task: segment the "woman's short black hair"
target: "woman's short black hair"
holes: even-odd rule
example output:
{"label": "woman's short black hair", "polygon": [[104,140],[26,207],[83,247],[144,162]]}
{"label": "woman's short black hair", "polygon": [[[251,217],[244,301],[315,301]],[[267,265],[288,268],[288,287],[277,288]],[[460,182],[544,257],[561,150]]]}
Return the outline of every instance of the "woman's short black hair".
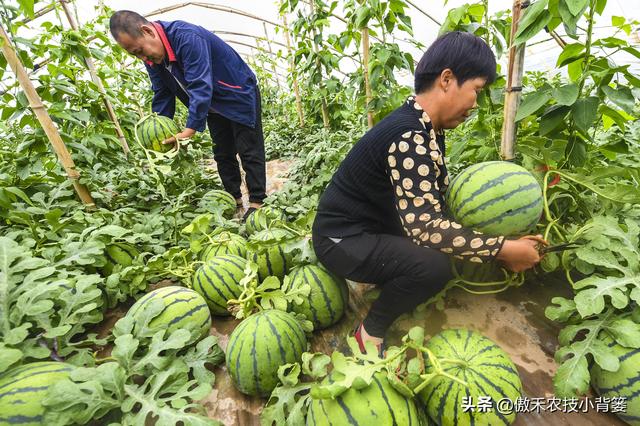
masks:
{"label": "woman's short black hair", "polygon": [[451,69],[457,80],[459,86],[467,80],[483,76],[487,81],[487,85],[496,80],[496,61],[494,53],[482,39],[470,33],[455,31],[440,35],[423,55],[416,68],[414,85],[416,94],[422,93],[430,88],[438,76],[447,68]]}

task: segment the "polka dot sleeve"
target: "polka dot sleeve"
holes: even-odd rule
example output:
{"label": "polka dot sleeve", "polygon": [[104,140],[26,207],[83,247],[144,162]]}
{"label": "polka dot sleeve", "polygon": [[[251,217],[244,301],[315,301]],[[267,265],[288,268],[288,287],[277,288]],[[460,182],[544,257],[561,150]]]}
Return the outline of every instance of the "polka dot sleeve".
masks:
{"label": "polka dot sleeve", "polygon": [[493,260],[504,242],[504,236],[490,236],[464,227],[443,215],[444,199],[443,195],[448,184],[443,157],[434,134],[429,125],[425,131],[414,131],[405,133],[397,142],[393,142],[389,147],[387,160],[390,179],[395,191],[396,206],[405,232],[417,244],[438,249],[443,252],[451,254],[458,258],[480,263]]}

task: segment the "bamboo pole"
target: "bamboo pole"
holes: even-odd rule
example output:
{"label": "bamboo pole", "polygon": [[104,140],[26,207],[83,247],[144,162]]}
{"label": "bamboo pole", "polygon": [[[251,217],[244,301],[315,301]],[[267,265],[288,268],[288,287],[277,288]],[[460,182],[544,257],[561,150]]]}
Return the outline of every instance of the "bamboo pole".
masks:
{"label": "bamboo pole", "polygon": [[0,24],[0,43],[3,54],[7,62],[10,66],[25,93],[30,105],[47,136],[57,156],[81,201],[88,207],[94,207],[95,204],[87,187],[79,182],[80,174],[75,168],[75,164],[60,135],[56,127],[48,113],[28,76],[24,67],[20,61],[10,40],[2,24]]}
{"label": "bamboo pole", "polygon": [[[321,76],[322,81],[322,72],[320,60],[318,56],[318,50],[319,48],[316,41],[317,39],[317,33],[314,25],[311,28],[313,39],[312,37],[312,42],[313,50],[316,56],[316,66]],[[329,129],[330,127],[328,108],[326,100],[323,95],[321,98],[321,109],[323,121],[323,124],[326,129]],[[315,5],[313,2],[314,0],[308,3],[311,9],[311,13],[315,15]]]}
{"label": "bamboo pole", "polygon": [[291,70],[297,111],[300,124],[301,128],[305,126],[304,112],[303,111],[302,104],[297,76],[297,73],[293,71],[295,66],[292,51],[291,43],[286,14],[282,15],[284,31],[288,54]]}
{"label": "bamboo pole", "polygon": [[[521,0],[515,0],[513,4],[512,15],[512,21],[510,37],[511,46],[509,50],[509,57],[507,79],[507,84],[505,89],[504,116],[502,131],[501,148],[500,155],[503,160],[513,160],[514,156],[517,129],[515,119],[521,95],[522,87],[522,80],[524,65],[525,43],[515,46],[513,43],[521,17],[522,9],[526,7]],[[528,5],[528,0],[523,1]]]}
{"label": "bamboo pole", "polygon": [[39,10],[35,12],[33,17],[28,17],[17,23],[23,25],[24,25],[46,14],[55,9],[55,3],[51,5]]}
{"label": "bamboo pole", "polygon": [[[115,127],[116,133],[126,157],[130,152],[129,147],[112,104],[107,97],[105,88],[102,81],[98,75],[92,56],[87,56],[84,59],[90,75],[93,82],[97,87],[109,116]],[[66,15],[70,25],[73,30],[78,30],[78,25],[68,5],[66,0],[60,0],[60,2]]]}
{"label": "bamboo pole", "polygon": [[443,25],[439,22],[439,21],[429,14],[423,10],[410,0],[406,0],[406,2],[418,11],[427,17],[432,21],[439,26]]}
{"label": "bamboo pole", "polygon": [[369,39],[369,30],[367,26],[361,29],[362,33],[363,57],[363,68],[365,87],[365,94],[367,115],[368,127],[371,128],[373,127],[373,112],[370,108],[370,104],[372,100],[372,92],[370,83],[369,66],[369,56],[370,52]]}
{"label": "bamboo pole", "polygon": [[186,2],[162,8],[153,11],[146,14],[146,18],[189,6],[194,6],[216,10],[247,17],[256,20],[268,23],[277,27],[281,27],[278,23],[265,19],[259,16],[248,13],[241,10],[226,6],[210,4],[201,2]]}

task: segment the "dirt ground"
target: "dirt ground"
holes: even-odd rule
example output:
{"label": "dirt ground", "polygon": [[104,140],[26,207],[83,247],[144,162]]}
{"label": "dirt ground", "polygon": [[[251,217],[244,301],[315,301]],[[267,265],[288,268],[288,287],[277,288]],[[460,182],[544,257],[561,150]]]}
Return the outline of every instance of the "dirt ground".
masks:
{"label": "dirt ground", "polygon": [[[446,328],[468,328],[479,332],[491,339],[507,352],[518,368],[523,385],[524,395],[530,398],[547,398],[553,396],[552,378],[557,367],[553,358],[560,326],[545,318],[544,311],[553,296],[569,296],[571,290],[566,282],[546,275],[543,281],[530,281],[519,287],[494,295],[473,295],[458,289],[453,290],[447,295],[443,312],[432,308],[401,317],[392,326],[387,337],[389,344],[399,344],[401,338],[412,326],[421,325],[431,336]],[[235,389],[223,365],[215,369],[216,383],[213,392],[203,401],[210,416],[219,419],[226,425],[259,425],[259,415],[267,399],[247,397]],[[356,323],[364,317],[376,293],[369,284],[350,283],[350,307],[342,320],[332,327],[315,334],[311,342],[311,350],[329,354],[334,350],[346,349],[345,338]],[[565,425],[593,426],[624,425],[616,416],[591,410],[586,413],[565,413],[559,412],[519,413],[515,424],[520,426]],[[268,194],[278,189],[287,179],[283,176],[292,162],[272,161],[267,164]],[[228,340],[228,336],[239,321],[228,318],[215,318],[211,333],[219,337],[221,347],[225,350]]]}

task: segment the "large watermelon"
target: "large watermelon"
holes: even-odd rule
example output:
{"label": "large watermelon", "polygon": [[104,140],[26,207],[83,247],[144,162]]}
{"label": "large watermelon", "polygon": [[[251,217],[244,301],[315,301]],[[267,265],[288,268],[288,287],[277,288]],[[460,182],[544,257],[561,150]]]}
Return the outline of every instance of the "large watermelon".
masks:
{"label": "large watermelon", "polygon": [[333,275],[320,265],[306,265],[293,269],[290,275],[292,288],[296,288],[306,283],[310,285],[311,291],[309,297],[304,299],[303,303],[299,305],[293,304],[293,312],[304,314],[314,325],[314,329],[322,329],[334,324],[342,318],[348,301],[348,291],[346,281]]}
{"label": "large watermelon", "polygon": [[103,273],[107,276],[112,274],[116,265],[121,265],[123,268],[131,265],[136,257],[140,255],[139,250],[131,244],[123,242],[115,242],[108,245],[105,250],[105,255],[107,259],[106,263],[102,268]]}
{"label": "large watermelon", "polygon": [[277,208],[269,206],[264,206],[264,207],[254,210],[249,216],[246,221],[246,231],[249,236],[257,232],[268,229],[275,221],[286,221],[286,216],[284,212]]}
{"label": "large watermelon", "polygon": [[186,329],[192,332],[193,340],[196,341],[208,335],[211,327],[211,316],[206,302],[202,296],[193,290],[184,287],[176,286],[168,286],[150,292],[138,300],[129,310],[126,315],[138,320],[145,311],[152,300],[163,300],[165,307],[148,325],[151,328],[166,329],[169,333],[179,329]]}
{"label": "large watermelon", "polygon": [[232,217],[236,210],[236,199],[230,194],[223,190],[216,189],[208,192],[203,195],[199,203],[199,206],[211,213],[218,212],[228,219]]}
{"label": "large watermelon", "polygon": [[[468,388],[443,376],[436,377],[420,392],[419,396],[430,418],[441,426],[456,425],[507,425],[513,423],[517,413],[500,413],[495,407],[499,400],[507,398],[514,402],[522,393],[521,381],[515,366],[506,353],[492,341],[478,333],[464,329],[448,329],[437,334],[426,343],[426,347],[431,350],[436,357],[463,361],[464,365],[444,363],[442,366],[447,373],[467,382]],[[477,404],[480,396],[490,397],[493,405],[492,410],[485,412],[479,410],[463,412],[463,397],[468,397],[473,405]],[[427,367],[427,373],[433,372]]]}
{"label": "large watermelon", "polygon": [[[368,387],[358,390],[354,388],[349,389],[334,399],[312,399],[307,413],[306,424],[310,426],[335,425],[371,425],[376,426],[391,425],[404,426],[413,425],[418,426],[426,424],[414,400],[406,397],[395,390],[389,383],[384,373],[378,372],[373,377],[373,381]],[[331,382],[333,378],[331,374],[325,381]]]}
{"label": "large watermelon", "polygon": [[217,315],[231,315],[227,310],[227,301],[238,297],[241,293],[240,282],[245,275],[244,271],[247,260],[239,256],[230,254],[226,255],[216,256],[210,259],[197,270],[193,278],[193,289],[202,295],[206,300],[212,314]]}
{"label": "large watermelon", "polygon": [[282,280],[292,265],[292,256],[284,251],[284,246],[277,242],[292,235],[288,231],[281,229],[268,229],[258,232],[250,237],[250,241],[260,247],[249,251],[247,255],[248,259],[252,261],[258,265],[258,277],[260,281],[264,280],[267,276],[275,276]]}
{"label": "large watermelon", "polygon": [[268,396],[278,383],[277,372],[280,366],[289,363],[300,362],[302,354],[307,348],[307,339],[301,326],[291,314],[277,310],[264,310],[245,319],[234,329],[229,338],[226,357],[226,365],[233,382],[241,392],[250,395]]}
{"label": "large watermelon", "polygon": [[25,425],[30,426],[43,425],[43,416],[46,408],[42,405],[42,400],[47,396],[47,392],[50,386],[60,380],[67,378],[74,367],[68,364],[57,362],[34,362],[14,368],[0,375],[0,425]]}
{"label": "large watermelon", "polygon": [[179,127],[172,119],[154,113],[145,117],[137,123],[136,134],[141,144],[147,149],[162,152],[166,152],[172,149],[173,144],[162,144],[163,141],[181,132]]}
{"label": "large watermelon", "polygon": [[618,371],[612,372],[601,369],[599,365],[595,364],[591,371],[591,376],[593,387],[600,396],[609,398],[618,397],[626,398],[626,412],[620,412],[616,413],[620,419],[631,425],[636,426],[640,426],[640,348],[627,348],[620,345],[615,342],[609,337],[604,339],[610,349],[611,353],[619,359],[620,365]]}
{"label": "large watermelon", "polygon": [[467,168],[454,178],[448,189],[446,199],[448,208],[455,220],[464,226],[486,233],[498,235],[518,235],[529,232],[538,222],[543,209],[542,191],[540,185],[531,173],[519,165],[504,161],[491,161],[476,164]]}
{"label": "large watermelon", "polygon": [[227,254],[233,254],[245,258],[247,253],[246,246],[247,242],[246,239],[239,235],[226,231],[224,231],[212,237],[212,242],[210,242],[202,252],[201,261],[206,262],[214,257]]}

